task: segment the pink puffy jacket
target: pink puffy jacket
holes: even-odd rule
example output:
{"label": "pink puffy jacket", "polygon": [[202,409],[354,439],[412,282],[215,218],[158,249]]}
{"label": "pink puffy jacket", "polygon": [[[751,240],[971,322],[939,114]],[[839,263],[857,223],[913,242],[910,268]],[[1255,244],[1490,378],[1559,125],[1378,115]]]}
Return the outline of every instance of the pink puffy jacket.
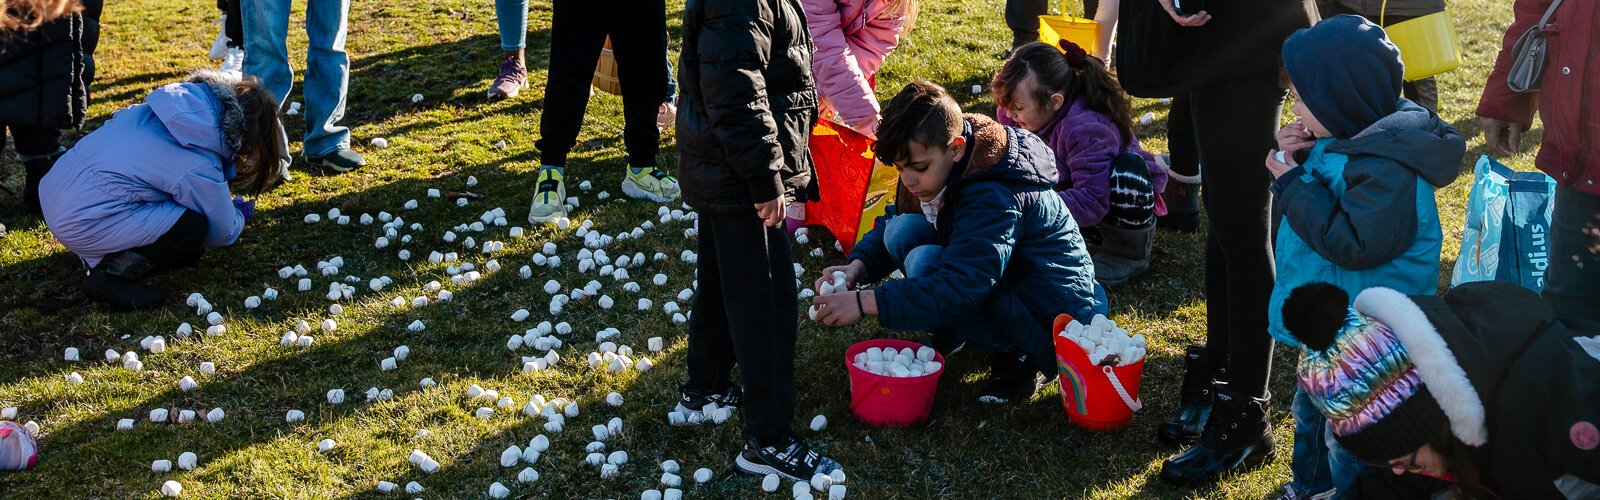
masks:
{"label": "pink puffy jacket", "polygon": [[868,79],[877,72],[888,53],[898,46],[904,18],[884,14],[893,7],[886,0],[803,0],[808,26],[816,47],[813,57],[813,71],[820,97],[845,125],[869,135],[875,135],[880,107]]}

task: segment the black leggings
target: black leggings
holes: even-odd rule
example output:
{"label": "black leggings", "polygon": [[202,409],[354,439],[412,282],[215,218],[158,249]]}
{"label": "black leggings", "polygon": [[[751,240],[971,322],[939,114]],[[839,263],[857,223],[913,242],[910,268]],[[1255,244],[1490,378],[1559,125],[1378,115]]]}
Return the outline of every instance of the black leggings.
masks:
{"label": "black leggings", "polygon": [[189,266],[198,261],[204,255],[204,244],[209,232],[209,221],[204,215],[192,210],[185,210],[178,220],[158,239],[150,244],[129,249],[134,253],[144,257],[153,264],[152,273],[158,274]]}
{"label": "black leggings", "polygon": [[217,5],[218,9],[221,10],[226,17],[224,21],[224,34],[228,39],[227,46],[231,48],[242,48],[244,41],[242,30],[241,0],[218,0]]}
{"label": "black leggings", "polygon": [[731,369],[738,365],[744,401],[741,407],[748,434],[765,445],[788,436],[794,410],[794,367],[798,320],[792,253],[783,227],[766,228],[753,209],[733,214],[701,213],[698,243],[698,289],[694,299],[693,317],[689,324],[687,367],[689,378],[683,389],[716,394],[728,388]]}
{"label": "black leggings", "polygon": [[1227,378],[1232,388],[1250,396],[1264,397],[1271,365],[1272,341],[1267,332],[1267,309],[1274,278],[1274,268],[1268,238],[1268,188],[1271,178],[1264,166],[1264,157],[1276,146],[1274,139],[1285,94],[1272,72],[1221,80],[1186,95],[1202,177],[1202,198],[1209,223],[1206,244],[1207,350],[1226,356]]}
{"label": "black leggings", "polygon": [[659,1],[639,1],[554,0],[549,67],[544,99],[544,113],[540,120],[540,138],[535,141],[543,165],[563,167],[581,129],[597,59],[609,32],[623,92],[624,141],[630,167],[656,167],[660,136],[656,123],[657,108],[669,97],[665,13],[665,5]]}

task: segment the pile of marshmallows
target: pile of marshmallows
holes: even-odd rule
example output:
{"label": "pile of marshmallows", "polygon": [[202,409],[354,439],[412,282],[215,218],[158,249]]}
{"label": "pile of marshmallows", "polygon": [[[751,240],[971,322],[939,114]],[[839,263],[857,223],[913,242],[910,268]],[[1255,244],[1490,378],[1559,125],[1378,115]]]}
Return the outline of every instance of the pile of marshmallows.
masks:
{"label": "pile of marshmallows", "polygon": [[1118,327],[1115,322],[1097,313],[1087,326],[1073,319],[1059,335],[1079,345],[1096,366],[1126,366],[1142,360],[1147,352],[1146,340],[1142,334],[1131,334],[1126,330]]}
{"label": "pile of marshmallows", "polygon": [[917,349],[907,348],[900,350],[890,347],[886,348],[872,347],[863,352],[856,354],[852,362],[855,367],[877,375],[900,378],[917,377],[939,373],[943,364],[935,360],[935,350],[926,346],[921,346]]}
{"label": "pile of marshmallows", "polygon": [[[846,281],[846,274],[841,271],[836,271],[832,273],[832,282],[825,282],[820,286],[819,295],[829,295],[849,291],[849,287]],[[819,308],[814,305],[809,308],[808,313],[809,318],[814,321],[817,319]]]}

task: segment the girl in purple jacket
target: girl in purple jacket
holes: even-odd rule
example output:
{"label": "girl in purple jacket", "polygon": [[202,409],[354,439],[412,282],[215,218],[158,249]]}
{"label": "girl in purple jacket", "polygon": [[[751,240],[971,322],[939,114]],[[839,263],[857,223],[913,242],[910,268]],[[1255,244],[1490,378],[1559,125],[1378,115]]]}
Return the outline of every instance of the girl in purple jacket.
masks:
{"label": "girl in purple jacket", "polygon": [[255,196],[278,181],[282,133],[277,123],[277,100],[255,78],[243,81],[215,71],[200,71],[185,82],[165,85],[152,92],[144,102],[118,112],[103,126],[81,139],[42,180],[40,191],[44,220],[55,237],[82,259],[88,270],[82,286],[87,296],[120,308],[145,308],[160,304],[164,291],[142,283],[147,277],[196,262],[205,248],[232,245],[253,213],[254,202],[233,197],[234,193]]}
{"label": "girl in purple jacket", "polygon": [[1098,232],[1099,246],[1092,254],[1096,278],[1106,286],[1120,285],[1148,269],[1156,215],[1165,215],[1165,207],[1159,195],[1165,188],[1167,176],[1151,154],[1141,148],[1133,129],[1129,100],[1100,59],[1090,56],[1073,42],[1062,40],[1060,49],[1036,41],[1019,47],[994,77],[992,84],[1000,123],[1021,127],[1041,137],[1055,153],[1058,171],[1064,172],[1055,188],[1091,241]]}

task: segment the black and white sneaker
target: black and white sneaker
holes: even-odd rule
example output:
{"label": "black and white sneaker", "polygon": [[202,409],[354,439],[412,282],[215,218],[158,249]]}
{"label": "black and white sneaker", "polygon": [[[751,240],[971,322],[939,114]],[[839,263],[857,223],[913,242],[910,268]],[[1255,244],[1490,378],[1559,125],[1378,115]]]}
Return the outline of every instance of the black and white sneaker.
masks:
{"label": "black and white sneaker", "polygon": [[737,385],[731,385],[724,393],[711,396],[720,407],[728,407],[737,409],[742,403],[742,389]]}
{"label": "black and white sneaker", "polygon": [[686,414],[697,412],[704,412],[709,405],[716,405],[720,408],[721,404],[717,401],[721,394],[707,393],[700,391],[686,388],[681,391],[680,396],[680,400],[674,411]]}
{"label": "black and white sneaker", "polygon": [[843,469],[841,465],[830,458],[822,456],[794,437],[789,435],[776,446],[760,447],[754,437],[747,439],[745,447],[735,459],[735,467],[741,473],[760,476],[776,474],[792,481],[809,481],[816,473],[830,474],[835,470]]}
{"label": "black and white sneaker", "polygon": [[1026,356],[1013,353],[1003,353],[990,355],[991,371],[978,399],[980,403],[997,405],[1025,401],[1032,397],[1045,381],[1045,377],[1027,363]]}

